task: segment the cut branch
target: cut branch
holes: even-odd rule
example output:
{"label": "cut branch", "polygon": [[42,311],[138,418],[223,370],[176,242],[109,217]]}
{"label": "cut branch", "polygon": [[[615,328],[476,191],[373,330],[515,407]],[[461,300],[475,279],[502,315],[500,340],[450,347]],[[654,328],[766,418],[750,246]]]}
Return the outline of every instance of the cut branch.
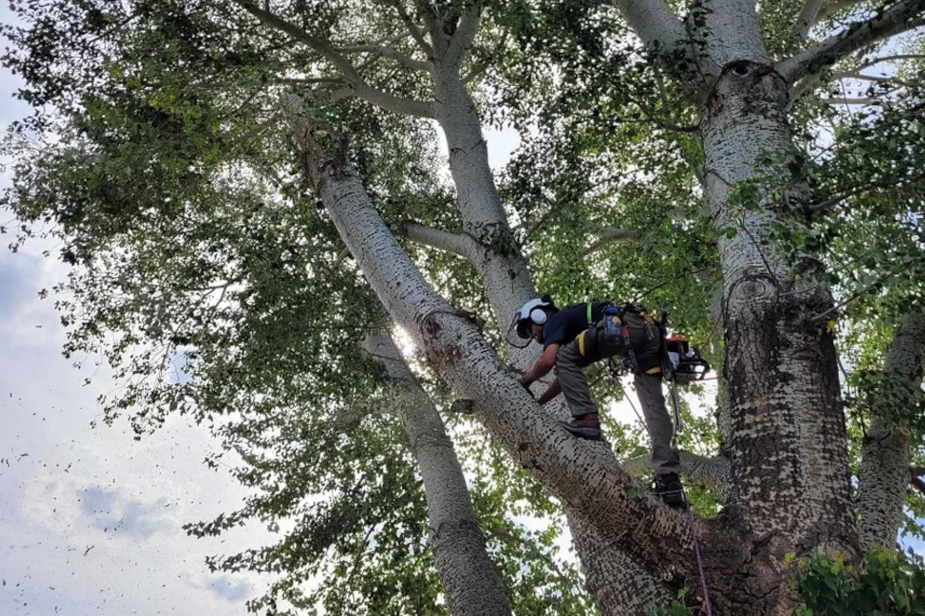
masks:
{"label": "cut branch", "polygon": [[430,103],[395,96],[380,90],[367,83],[350,61],[326,41],[312,35],[298,26],[259,6],[250,0],[232,0],[253,15],[262,23],[285,33],[320,54],[337,68],[351,86],[357,96],[387,110],[406,115],[428,118],[434,118]]}
{"label": "cut branch", "polygon": [[815,46],[779,63],[774,69],[789,83],[793,83],[805,75],[813,73],[825,66],[830,65],[863,47],[872,43],[916,27],[917,23],[915,18],[925,11],[925,0],[903,0],[865,22],[858,22],[850,25],[842,32],[829,38]]}

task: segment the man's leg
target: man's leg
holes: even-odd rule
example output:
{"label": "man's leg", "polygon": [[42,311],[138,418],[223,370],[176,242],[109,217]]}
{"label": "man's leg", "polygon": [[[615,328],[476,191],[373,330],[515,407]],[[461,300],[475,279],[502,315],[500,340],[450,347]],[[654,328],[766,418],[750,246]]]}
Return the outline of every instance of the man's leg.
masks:
{"label": "man's leg", "polygon": [[662,376],[658,375],[636,374],[635,379],[636,387],[651,440],[652,450],[652,464],[656,473],[660,475],[680,472],[680,464],[677,451],[671,445],[673,426],[666,405],[662,387]]}
{"label": "man's leg", "polygon": [[571,422],[560,422],[567,430],[578,437],[597,440],[602,437],[599,422],[598,407],[591,398],[589,386],[583,368],[589,363],[588,359],[579,352],[579,344],[576,340],[563,345],[559,350],[556,362],[556,374],[569,409],[573,417]]}

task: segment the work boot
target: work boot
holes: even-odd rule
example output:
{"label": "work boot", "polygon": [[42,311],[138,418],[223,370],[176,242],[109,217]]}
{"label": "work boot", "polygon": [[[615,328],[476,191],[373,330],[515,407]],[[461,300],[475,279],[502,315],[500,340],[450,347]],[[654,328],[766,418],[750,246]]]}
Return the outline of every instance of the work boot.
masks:
{"label": "work boot", "polygon": [[559,423],[569,432],[579,438],[590,440],[602,440],[602,434],[598,417],[598,413],[590,413],[572,418],[571,422],[560,421]]}
{"label": "work boot", "polygon": [[656,495],[660,497],[668,505],[674,507],[682,507],[685,502],[685,498],[683,488],[678,475],[675,473],[669,473],[665,474],[660,474],[655,477],[653,484]]}

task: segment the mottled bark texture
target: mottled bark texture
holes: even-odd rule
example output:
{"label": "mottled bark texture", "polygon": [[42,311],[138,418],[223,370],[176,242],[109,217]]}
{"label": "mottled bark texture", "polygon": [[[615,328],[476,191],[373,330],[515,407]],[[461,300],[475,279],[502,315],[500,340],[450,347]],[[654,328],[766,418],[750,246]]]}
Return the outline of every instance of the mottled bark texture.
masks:
{"label": "mottled bark texture", "polygon": [[[725,66],[703,108],[702,132],[706,157],[705,186],[715,224],[721,234],[719,242],[724,285],[723,316],[726,347],[724,377],[728,385],[729,436],[727,442],[733,485],[724,515],[738,530],[754,538],[773,562],[780,562],[786,553],[837,552],[857,553],[857,534],[851,510],[844,416],[840,400],[834,341],[823,320],[813,318],[831,306],[831,299],[819,283],[821,265],[808,253],[793,261],[786,261],[772,239],[773,228],[798,229],[803,222],[784,203],[771,201],[766,195],[776,193],[762,176],[774,177],[787,190],[797,191],[796,184],[774,175],[773,168],[787,168],[787,158],[794,156],[792,138],[786,116],[787,84],[768,66],[748,61],[737,61]],[[772,566],[768,591],[778,577],[778,590],[760,598],[763,613],[786,611],[788,602],[783,572]]]}
{"label": "mottled bark texture", "polygon": [[925,367],[925,313],[911,314],[896,330],[893,340],[885,355],[880,389],[871,398],[871,421],[864,438],[858,481],[857,504],[862,546],[865,550],[894,547],[903,515],[902,510],[905,492],[910,480],[909,461],[909,427],[911,412],[922,396],[921,386]]}

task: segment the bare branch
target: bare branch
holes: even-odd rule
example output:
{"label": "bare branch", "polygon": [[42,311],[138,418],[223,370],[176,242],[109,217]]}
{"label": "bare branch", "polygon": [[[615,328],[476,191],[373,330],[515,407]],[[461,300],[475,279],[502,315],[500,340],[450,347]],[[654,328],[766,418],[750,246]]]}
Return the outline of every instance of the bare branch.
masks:
{"label": "bare branch", "polygon": [[879,106],[884,103],[878,99],[869,97],[852,98],[846,97],[839,97],[835,98],[820,99],[820,102],[830,105],[846,105],[857,106],[872,105]]}
{"label": "bare branch", "polygon": [[357,96],[387,110],[406,115],[429,118],[434,118],[430,103],[393,96],[369,85],[361,76],[351,62],[327,42],[312,35],[298,26],[260,7],[250,0],[232,0],[257,18],[261,23],[279,30],[304,43],[310,48],[322,55],[338,69],[350,85]]}
{"label": "bare branch", "polygon": [[817,22],[836,14],[841,11],[861,3],[864,0],[836,0],[821,8],[816,18]]}
{"label": "bare branch", "polygon": [[914,466],[909,469],[911,477],[920,477],[925,475],[925,467],[918,467]]}
{"label": "bare branch", "polygon": [[462,84],[466,85],[470,83],[485,73],[489,67],[489,65],[486,61],[473,67],[462,79]]}
{"label": "bare branch", "polygon": [[865,69],[880,63],[899,60],[920,59],[925,59],[925,55],[919,54],[895,54],[897,55],[892,55],[880,57],[874,59],[863,63],[855,69],[858,71]]}
{"label": "bare branch", "polygon": [[850,25],[843,31],[808,49],[778,64],[774,69],[789,83],[793,83],[805,75],[813,73],[825,66],[830,65],[853,52],[869,44],[914,28],[918,25],[916,19],[925,9],[925,0],[903,0],[883,11],[865,22],[857,22]]}
{"label": "bare branch", "polygon": [[404,24],[408,32],[428,58],[433,57],[433,48],[426,40],[423,34],[405,10],[400,0],[386,0],[384,3],[395,8],[400,18]]}
{"label": "bare branch", "polygon": [[911,87],[912,84],[906,81],[893,77],[879,76],[865,75],[855,72],[844,72],[834,76],[835,79],[852,79],[860,81],[869,81],[879,83],[892,83],[907,87]]}
{"label": "bare branch", "polygon": [[407,68],[429,72],[433,65],[428,61],[417,60],[404,53],[383,45],[368,44],[366,45],[359,45],[337,48],[337,51],[343,54],[360,53],[374,53],[384,57],[390,58],[395,60]]}
{"label": "bare branch", "polygon": [[810,30],[817,20],[824,0],[806,0],[796,21],[794,28],[794,32],[799,36],[803,38],[807,38]]}
{"label": "bare branch", "polygon": [[394,232],[417,243],[462,256],[471,262],[477,262],[481,256],[481,246],[477,240],[468,234],[456,234],[408,221],[392,227]]}
{"label": "bare branch", "polygon": [[631,230],[619,228],[605,228],[600,233],[600,238],[582,251],[582,256],[587,256],[597,251],[605,244],[612,241],[632,241],[638,239],[638,233]]}

